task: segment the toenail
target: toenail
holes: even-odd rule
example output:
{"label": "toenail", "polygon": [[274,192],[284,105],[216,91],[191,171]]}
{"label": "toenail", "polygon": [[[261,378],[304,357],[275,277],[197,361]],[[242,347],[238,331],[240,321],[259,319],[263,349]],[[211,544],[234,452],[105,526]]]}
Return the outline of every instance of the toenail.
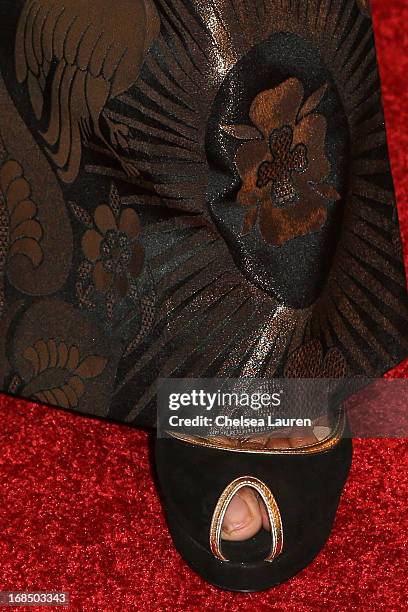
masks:
{"label": "toenail", "polygon": [[228,506],[227,513],[229,515],[224,518],[223,530],[228,533],[241,529],[246,526],[253,518],[247,503],[237,495],[235,495]]}

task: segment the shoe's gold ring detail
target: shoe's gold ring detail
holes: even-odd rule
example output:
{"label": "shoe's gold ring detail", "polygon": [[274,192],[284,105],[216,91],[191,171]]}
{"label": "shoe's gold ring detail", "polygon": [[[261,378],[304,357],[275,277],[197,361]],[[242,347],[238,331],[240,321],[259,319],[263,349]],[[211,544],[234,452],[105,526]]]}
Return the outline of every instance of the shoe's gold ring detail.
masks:
{"label": "shoe's gold ring detail", "polygon": [[212,552],[215,557],[223,561],[228,561],[221,551],[221,535],[222,525],[227,508],[234,495],[243,487],[250,487],[256,490],[261,497],[266,507],[270,524],[272,541],[271,551],[265,561],[272,561],[282,552],[283,546],[283,532],[281,516],[278,505],[270,489],[260,480],[254,477],[248,476],[244,476],[234,480],[225,488],[218,501],[214,511],[210,528],[210,547]]}

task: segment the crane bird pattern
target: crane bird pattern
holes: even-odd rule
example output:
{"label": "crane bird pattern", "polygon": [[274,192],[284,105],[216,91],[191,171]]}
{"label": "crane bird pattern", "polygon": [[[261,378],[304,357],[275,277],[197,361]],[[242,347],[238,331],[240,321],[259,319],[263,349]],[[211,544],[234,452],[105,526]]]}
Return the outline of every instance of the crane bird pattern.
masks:
{"label": "crane bird pattern", "polygon": [[27,0],[20,18],[17,32],[15,53],[17,81],[27,84],[33,110],[38,120],[42,118],[44,107],[44,93],[48,78],[51,78],[51,106],[48,127],[42,134],[47,147],[47,153],[55,165],[62,180],[70,184],[77,177],[81,160],[81,148],[95,135],[120,163],[128,174],[139,174],[136,165],[122,154],[127,148],[128,127],[113,121],[103,113],[108,100],[126,91],[136,81],[148,49],[159,33],[160,22],[157,10],[151,0],[117,0],[113,11],[111,1],[87,2],[80,0]]}

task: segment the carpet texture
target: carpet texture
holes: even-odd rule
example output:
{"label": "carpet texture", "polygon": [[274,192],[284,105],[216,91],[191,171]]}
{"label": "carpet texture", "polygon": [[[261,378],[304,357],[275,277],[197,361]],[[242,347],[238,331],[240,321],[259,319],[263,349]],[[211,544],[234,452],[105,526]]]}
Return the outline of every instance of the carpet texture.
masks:
{"label": "carpet texture", "polygon": [[[147,433],[77,416],[2,396],[0,402],[0,590],[66,590],[71,596],[70,611],[126,612],[142,610],[284,610],[300,612],[319,610],[398,611],[408,609],[407,572],[407,542],[408,442],[403,440],[356,440],[354,463],[330,539],[320,556],[304,571],[286,584],[266,593],[247,595],[224,593],[206,584],[188,569],[173,548],[153,482],[149,459]],[[392,160],[405,247],[408,261],[408,33],[406,29],[408,6],[406,0],[373,0],[374,15]],[[408,378],[408,361],[388,375]],[[33,611],[41,608],[16,608]]]}

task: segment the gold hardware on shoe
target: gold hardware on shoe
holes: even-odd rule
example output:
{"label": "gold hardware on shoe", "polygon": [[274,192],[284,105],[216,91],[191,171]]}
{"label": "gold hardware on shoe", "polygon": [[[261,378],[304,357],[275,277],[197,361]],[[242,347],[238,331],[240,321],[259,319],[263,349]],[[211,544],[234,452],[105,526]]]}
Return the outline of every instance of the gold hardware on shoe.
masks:
{"label": "gold hardware on shoe", "polygon": [[220,560],[225,561],[229,560],[222,554],[221,547],[221,536],[222,524],[229,504],[233,496],[242,488],[246,486],[253,488],[259,493],[266,507],[270,524],[272,540],[271,552],[265,560],[271,562],[282,552],[283,546],[283,532],[281,516],[278,505],[273,495],[268,487],[260,480],[254,477],[249,476],[245,476],[236,479],[225,488],[219,499],[214,511],[210,528],[210,547],[214,556]]}

